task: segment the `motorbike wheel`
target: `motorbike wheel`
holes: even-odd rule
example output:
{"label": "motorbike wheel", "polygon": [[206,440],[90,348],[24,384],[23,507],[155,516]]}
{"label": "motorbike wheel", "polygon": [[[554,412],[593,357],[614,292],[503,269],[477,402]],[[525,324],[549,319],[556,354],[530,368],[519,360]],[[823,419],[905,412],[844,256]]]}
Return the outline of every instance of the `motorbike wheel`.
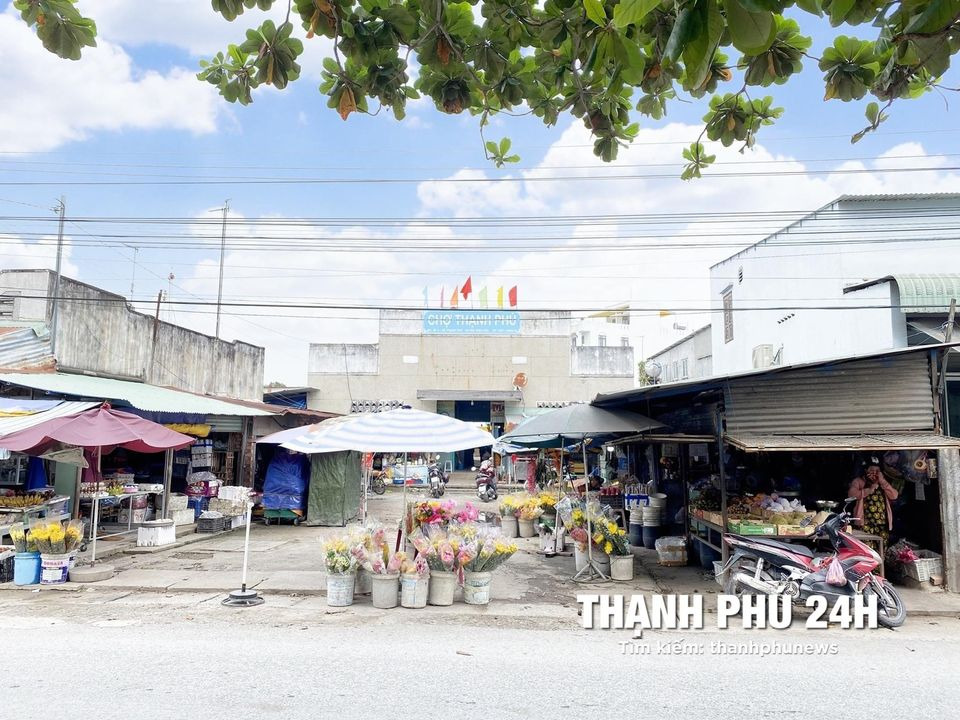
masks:
{"label": "motorbike wheel", "polygon": [[377,478],[372,481],[371,488],[375,494],[379,495],[383,495],[385,492],[385,483],[382,478]]}
{"label": "motorbike wheel", "polygon": [[900,627],[905,622],[906,612],[903,602],[896,590],[887,582],[882,583],[874,578],[870,585],[870,589],[877,596],[878,604],[878,614],[877,621],[882,627],[893,628]]}

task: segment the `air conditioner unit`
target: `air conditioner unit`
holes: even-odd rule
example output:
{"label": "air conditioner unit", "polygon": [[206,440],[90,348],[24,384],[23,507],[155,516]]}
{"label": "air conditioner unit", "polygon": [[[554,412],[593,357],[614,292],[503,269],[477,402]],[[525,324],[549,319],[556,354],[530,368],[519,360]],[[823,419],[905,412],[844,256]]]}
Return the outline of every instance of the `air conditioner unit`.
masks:
{"label": "air conditioner unit", "polygon": [[774,349],[772,344],[762,344],[754,347],[752,353],[753,369],[765,369],[773,366],[774,362]]}

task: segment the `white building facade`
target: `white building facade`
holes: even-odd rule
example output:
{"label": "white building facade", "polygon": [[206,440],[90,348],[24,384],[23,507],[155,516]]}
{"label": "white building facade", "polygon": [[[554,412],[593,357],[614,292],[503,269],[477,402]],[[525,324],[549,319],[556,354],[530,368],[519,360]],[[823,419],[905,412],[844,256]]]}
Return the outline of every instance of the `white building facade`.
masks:
{"label": "white building facade", "polygon": [[764,240],[711,267],[710,282],[712,310],[712,369],[715,374],[726,374],[775,365],[788,365],[857,355],[932,341],[941,339],[947,304],[960,275],[960,195],[925,195],[843,197]]}

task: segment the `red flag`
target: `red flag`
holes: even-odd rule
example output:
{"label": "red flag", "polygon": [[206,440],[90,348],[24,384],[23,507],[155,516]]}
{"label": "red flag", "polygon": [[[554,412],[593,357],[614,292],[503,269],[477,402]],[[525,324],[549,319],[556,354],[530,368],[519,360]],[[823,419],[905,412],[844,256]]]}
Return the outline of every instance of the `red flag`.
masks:
{"label": "red flag", "polygon": [[509,291],[508,295],[509,303],[510,307],[517,307],[517,286],[513,286]]}
{"label": "red flag", "polygon": [[468,299],[468,297],[472,291],[472,287],[471,276],[468,277],[462,287],[461,290],[464,300]]}

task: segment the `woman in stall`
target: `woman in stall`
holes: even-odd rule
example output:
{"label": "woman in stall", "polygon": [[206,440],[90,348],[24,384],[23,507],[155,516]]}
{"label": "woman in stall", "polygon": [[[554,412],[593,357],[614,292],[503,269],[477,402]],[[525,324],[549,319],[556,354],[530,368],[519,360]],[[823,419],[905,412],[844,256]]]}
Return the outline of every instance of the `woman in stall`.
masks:
{"label": "woman in stall", "polygon": [[897,499],[898,493],[883,475],[877,462],[872,461],[866,467],[862,477],[854,479],[849,489],[848,496],[857,500],[853,515],[861,521],[864,532],[882,537],[885,543],[889,540],[889,535],[893,526],[892,501]]}

